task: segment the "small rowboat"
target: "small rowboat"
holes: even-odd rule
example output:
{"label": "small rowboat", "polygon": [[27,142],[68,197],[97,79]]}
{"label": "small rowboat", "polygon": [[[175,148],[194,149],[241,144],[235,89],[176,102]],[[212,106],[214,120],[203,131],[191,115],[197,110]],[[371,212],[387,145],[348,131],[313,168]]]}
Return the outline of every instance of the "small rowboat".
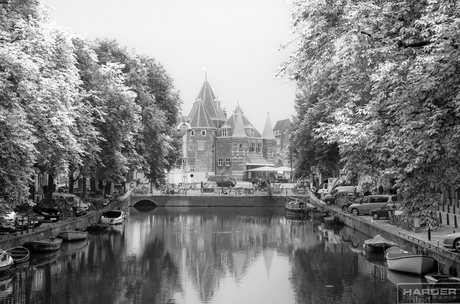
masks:
{"label": "small rowboat", "polygon": [[113,225],[122,224],[124,220],[125,216],[124,212],[121,210],[111,210],[103,213],[100,220],[100,223],[105,224]]}
{"label": "small rowboat", "polygon": [[7,271],[13,266],[14,262],[13,258],[4,250],[1,250],[0,248],[0,273]]}
{"label": "small rowboat", "polygon": [[64,230],[66,231],[62,231],[57,235],[60,237],[64,240],[68,241],[81,240],[86,239],[88,234],[88,232],[87,231],[77,230]]}
{"label": "small rowboat", "polygon": [[18,264],[23,263],[28,261],[30,256],[30,251],[25,247],[21,246],[18,246],[5,250],[13,259],[15,264]]}
{"label": "small rowboat", "polygon": [[377,235],[372,238],[364,241],[364,248],[371,252],[382,252],[386,250],[388,248],[392,246],[396,246],[397,244],[393,242],[386,239],[379,235]]}
{"label": "small rowboat", "polygon": [[51,238],[43,240],[32,241],[24,243],[23,246],[30,250],[32,252],[40,252],[55,251],[60,249],[62,244],[63,239],[59,238],[51,237]]}
{"label": "small rowboat", "polygon": [[387,265],[389,270],[404,272],[419,275],[424,275],[432,271],[435,265],[436,260],[432,257],[427,255],[415,254],[407,251],[402,248],[396,246],[392,246],[387,249],[385,255]]}

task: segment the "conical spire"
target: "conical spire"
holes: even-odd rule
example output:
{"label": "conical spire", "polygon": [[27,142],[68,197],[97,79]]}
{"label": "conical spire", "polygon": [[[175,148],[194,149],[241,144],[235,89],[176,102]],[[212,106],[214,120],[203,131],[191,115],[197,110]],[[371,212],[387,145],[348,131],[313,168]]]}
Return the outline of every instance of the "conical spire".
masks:
{"label": "conical spire", "polygon": [[246,132],[245,131],[243,122],[242,113],[238,113],[235,111],[233,115],[235,121],[235,125],[234,130],[232,136],[234,138],[246,138],[247,136]]}
{"label": "conical spire", "polygon": [[202,99],[198,97],[193,106],[191,111],[189,115],[190,124],[192,128],[216,128],[212,121],[210,116],[206,108]]}
{"label": "conical spire", "polygon": [[269,114],[267,111],[267,116],[263,132],[262,137],[262,139],[273,140],[271,139],[276,139],[273,132],[273,128],[270,119]]}

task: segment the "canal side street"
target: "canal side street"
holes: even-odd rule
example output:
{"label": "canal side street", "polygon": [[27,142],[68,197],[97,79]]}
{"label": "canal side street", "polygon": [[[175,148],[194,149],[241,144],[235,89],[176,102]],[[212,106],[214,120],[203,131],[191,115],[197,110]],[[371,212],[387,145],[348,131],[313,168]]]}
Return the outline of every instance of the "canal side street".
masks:
{"label": "canal side street", "polygon": [[420,232],[410,231],[390,224],[387,219],[375,220],[370,216],[357,216],[343,211],[335,205],[329,205],[317,198],[313,193],[309,192],[307,195],[310,201],[320,207],[322,211],[326,212],[331,216],[336,217],[342,221],[346,225],[372,237],[379,234],[383,237],[409,249],[413,252],[427,254],[434,257],[438,262],[438,271],[445,274],[456,276],[460,275],[460,254],[454,250],[443,247],[443,240],[448,235],[456,232],[460,232],[460,229],[455,227],[456,219],[456,215],[450,213],[439,211],[438,214],[442,220],[441,228],[437,231],[428,231],[422,228]]}
{"label": "canal side street", "polygon": [[119,201],[110,204],[99,210],[90,210],[87,214],[76,218],[64,220],[56,222],[50,222],[44,223],[37,228],[0,235],[0,249],[6,249],[18,246],[22,246],[25,242],[50,238],[56,236],[60,232],[64,230],[84,229],[94,223],[100,222],[99,221],[103,212],[113,209],[120,205],[125,203],[128,200],[133,189],[131,189],[118,199]]}

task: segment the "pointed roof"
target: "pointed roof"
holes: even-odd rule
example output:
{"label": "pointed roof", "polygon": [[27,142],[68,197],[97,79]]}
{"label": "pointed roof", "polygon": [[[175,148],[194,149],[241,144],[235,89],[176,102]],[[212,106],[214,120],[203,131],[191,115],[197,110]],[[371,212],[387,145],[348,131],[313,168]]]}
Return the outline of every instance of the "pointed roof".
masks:
{"label": "pointed roof", "polygon": [[[261,137],[261,135],[249,121],[244,115],[241,108],[238,104],[231,117],[229,117],[221,128],[218,135],[221,136],[221,130],[225,128],[228,130],[227,135],[231,137]],[[253,131],[253,136],[249,133],[251,128]],[[241,126],[243,130],[244,136],[241,133]]]}
{"label": "pointed roof", "polygon": [[270,119],[269,114],[267,111],[267,116],[263,132],[262,137],[264,139],[270,140],[275,139],[276,139],[274,135],[272,125]]}
{"label": "pointed roof", "polygon": [[205,106],[204,102],[201,98],[197,98],[193,106],[189,115],[190,126],[193,128],[210,129],[214,129],[216,128]]}
{"label": "pointed roof", "polygon": [[273,129],[274,132],[279,131],[279,133],[281,133],[286,130],[291,128],[291,122],[289,118],[286,119],[277,121]]}
{"label": "pointed roof", "polygon": [[220,102],[216,97],[208,81],[207,82],[207,77],[206,75],[205,80],[200,90],[197,98],[201,98],[204,102],[204,104],[212,120],[221,120],[225,121],[226,117],[223,111],[220,107]]}
{"label": "pointed roof", "polygon": [[235,125],[232,136],[234,138],[244,138],[248,137],[245,131],[244,124],[243,126],[242,112],[240,113],[234,113]]}

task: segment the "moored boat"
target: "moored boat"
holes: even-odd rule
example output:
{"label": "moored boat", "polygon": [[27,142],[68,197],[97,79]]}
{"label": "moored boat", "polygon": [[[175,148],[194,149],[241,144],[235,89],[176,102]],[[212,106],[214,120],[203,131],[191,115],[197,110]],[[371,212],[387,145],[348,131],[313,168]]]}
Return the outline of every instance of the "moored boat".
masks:
{"label": "moored boat", "polygon": [[30,255],[30,251],[25,247],[21,246],[18,246],[5,250],[13,259],[14,263],[17,264],[23,263],[29,260]]}
{"label": "moored boat", "polygon": [[88,233],[87,231],[77,230],[63,230],[65,231],[61,231],[58,235],[60,237],[64,240],[69,241],[82,240],[87,238]]}
{"label": "moored boat", "polygon": [[432,284],[447,283],[455,283],[460,284],[460,278],[445,274],[435,273],[429,273],[425,275],[425,279],[426,279],[428,283]]}
{"label": "moored boat", "polygon": [[121,210],[111,210],[103,213],[100,220],[100,223],[105,224],[114,225],[123,223],[124,219],[124,212]]}
{"label": "moored boat", "polygon": [[1,250],[0,248],[0,273],[7,271],[13,266],[14,262],[13,258],[4,250]]}
{"label": "moored boat", "polygon": [[63,239],[59,238],[51,237],[52,238],[42,240],[32,241],[27,242],[22,245],[32,252],[40,252],[55,251],[60,249],[62,244]]}
{"label": "moored boat", "polygon": [[364,245],[365,249],[371,252],[382,252],[386,249],[392,246],[396,246],[397,244],[384,238],[380,235],[377,235],[372,238],[364,241]]}
{"label": "moored boat", "polygon": [[427,255],[415,254],[397,246],[392,246],[387,249],[385,253],[386,262],[389,269],[395,271],[404,272],[419,275],[423,275],[432,271],[435,266],[436,260],[432,257]]}
{"label": "moored boat", "polygon": [[286,215],[292,215],[290,216],[297,215],[304,215],[308,213],[308,212],[312,212],[316,210],[316,208],[312,204],[304,202],[298,199],[294,198],[289,198],[289,200],[285,205],[285,209]]}

